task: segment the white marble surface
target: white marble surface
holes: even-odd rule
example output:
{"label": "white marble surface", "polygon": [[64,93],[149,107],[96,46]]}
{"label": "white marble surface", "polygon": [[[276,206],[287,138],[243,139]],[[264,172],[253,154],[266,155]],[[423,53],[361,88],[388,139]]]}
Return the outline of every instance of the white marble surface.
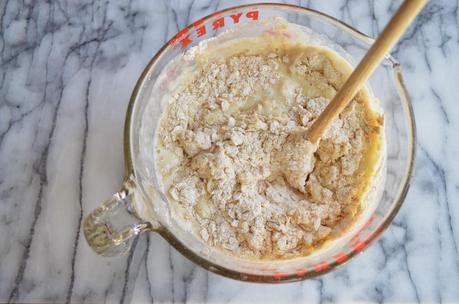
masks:
{"label": "white marble surface", "polygon": [[[101,258],[90,250],[80,231],[82,217],[118,188],[123,175],[122,129],[126,105],[135,81],[147,61],[178,29],[207,14],[242,2],[238,1],[158,1],[154,0],[104,1],[93,0],[75,1],[55,0],[51,1],[3,0],[0,6],[0,302],[102,302],[167,303],[171,302],[214,303],[351,302],[459,302],[459,143],[457,139],[459,127],[459,14],[457,1],[437,0],[431,2],[394,52],[394,56],[402,63],[407,86],[412,98],[418,128],[417,161],[410,191],[405,203],[393,224],[376,244],[342,269],[313,280],[283,285],[262,285],[237,282],[206,272],[183,257],[155,234],[141,237],[129,257]],[[376,36],[401,1],[384,0],[316,0],[299,3],[342,19],[366,33]]]}

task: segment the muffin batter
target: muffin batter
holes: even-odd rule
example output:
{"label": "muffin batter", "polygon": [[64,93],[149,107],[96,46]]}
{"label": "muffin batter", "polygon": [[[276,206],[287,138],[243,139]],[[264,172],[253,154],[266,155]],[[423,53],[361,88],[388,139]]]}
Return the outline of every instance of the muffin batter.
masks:
{"label": "muffin batter", "polygon": [[[364,206],[363,201],[372,181],[372,173],[381,154],[383,126],[383,118],[370,108],[368,91],[362,90],[326,132],[317,146],[305,141],[302,136],[351,73],[350,64],[328,49],[288,42],[278,37],[274,38],[266,37],[240,39],[193,55],[197,65],[196,70],[186,77],[169,102],[160,122],[156,139],[157,169],[162,185],[176,216],[184,222],[193,224],[196,235],[208,244],[243,258],[268,259],[283,259],[307,255],[327,241],[337,237],[349,228]],[[312,158],[304,158],[305,151],[315,151]]]}

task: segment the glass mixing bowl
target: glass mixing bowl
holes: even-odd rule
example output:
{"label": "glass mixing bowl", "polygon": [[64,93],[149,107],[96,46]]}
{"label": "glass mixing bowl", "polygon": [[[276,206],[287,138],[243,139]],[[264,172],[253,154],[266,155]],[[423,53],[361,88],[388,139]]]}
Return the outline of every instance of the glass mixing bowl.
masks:
{"label": "glass mixing bowl", "polygon": [[[231,256],[217,249],[208,247],[198,238],[181,227],[172,216],[165,195],[161,192],[155,172],[154,137],[159,119],[164,108],[162,101],[173,88],[172,82],[186,67],[176,59],[182,57],[185,51],[202,41],[239,26],[245,27],[243,31],[231,30],[226,32],[222,41],[236,39],[243,35],[247,37],[255,37],[272,30],[272,16],[278,16],[302,28],[308,38],[308,43],[331,48],[355,66],[373,43],[372,39],[338,20],[319,12],[297,6],[281,4],[254,4],[239,6],[216,12],[189,25],[163,46],[147,65],[134,88],[126,115],[124,141],[126,170],[125,181],[120,191],[84,219],[84,232],[88,243],[97,253],[107,256],[119,255],[128,251],[135,236],[146,231],[157,232],[186,257],[210,271],[239,280],[263,282],[282,282],[300,280],[316,276],[334,269],[364,250],[388,227],[399,209],[406,195],[413,166],[414,152],[414,123],[412,110],[403,82],[399,65],[389,54],[368,81],[367,87],[372,89],[372,93],[379,101],[385,117],[386,158],[378,169],[384,178],[379,178],[380,190],[375,206],[368,215],[359,219],[352,229],[330,244],[308,256],[288,260],[270,261],[252,261]],[[313,30],[314,36],[308,35]]]}

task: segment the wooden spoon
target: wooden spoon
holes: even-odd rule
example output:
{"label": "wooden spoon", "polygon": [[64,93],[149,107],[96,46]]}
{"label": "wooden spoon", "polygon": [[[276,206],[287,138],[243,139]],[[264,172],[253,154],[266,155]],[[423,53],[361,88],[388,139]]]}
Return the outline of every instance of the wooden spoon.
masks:
{"label": "wooden spoon", "polygon": [[314,168],[314,160],[313,155],[318,147],[318,142],[323,134],[341,112],[346,107],[384,58],[385,54],[391,49],[426,3],[428,0],[405,0],[401,6],[359,64],[347,80],[324,110],[304,134],[297,134],[288,138],[283,150],[284,154],[288,156],[282,164],[282,170],[289,184],[300,191],[305,192],[306,182],[310,173]]}
{"label": "wooden spoon", "polygon": [[395,44],[427,2],[427,0],[405,0],[359,64],[347,80],[324,110],[307,131],[306,135],[306,139],[313,143],[317,143],[323,134],[341,112],[347,106],[383,59],[385,55]]}

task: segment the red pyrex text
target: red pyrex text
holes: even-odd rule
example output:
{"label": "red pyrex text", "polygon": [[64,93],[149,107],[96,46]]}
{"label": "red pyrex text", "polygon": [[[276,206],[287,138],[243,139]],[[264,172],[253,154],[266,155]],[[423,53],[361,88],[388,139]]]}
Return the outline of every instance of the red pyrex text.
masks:
{"label": "red pyrex text", "polygon": [[[215,31],[221,28],[225,27],[225,22],[231,22],[232,24],[236,24],[240,22],[242,18],[246,18],[255,21],[259,19],[259,10],[253,10],[245,13],[245,14],[241,12],[232,14],[226,17],[221,17],[214,20],[209,24],[205,25],[203,19],[198,20],[191,25],[185,28],[178,33],[177,33],[175,37],[170,40],[169,44],[175,47],[180,43],[182,49],[186,48],[192,41],[190,37],[190,30],[195,30],[197,37],[201,37],[207,34],[210,29]],[[211,17],[218,17],[218,15],[214,15]]]}

